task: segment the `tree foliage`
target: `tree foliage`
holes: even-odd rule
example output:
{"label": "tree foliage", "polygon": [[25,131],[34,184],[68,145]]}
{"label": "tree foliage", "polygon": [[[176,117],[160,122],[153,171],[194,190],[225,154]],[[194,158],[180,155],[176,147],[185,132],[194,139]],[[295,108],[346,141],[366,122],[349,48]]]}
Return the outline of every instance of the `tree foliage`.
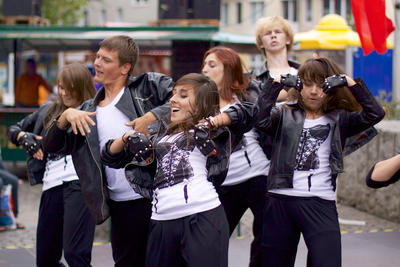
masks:
{"label": "tree foliage", "polygon": [[42,0],[42,17],[49,19],[52,25],[73,25],[77,23],[83,16],[82,7],[86,4],[88,0]]}

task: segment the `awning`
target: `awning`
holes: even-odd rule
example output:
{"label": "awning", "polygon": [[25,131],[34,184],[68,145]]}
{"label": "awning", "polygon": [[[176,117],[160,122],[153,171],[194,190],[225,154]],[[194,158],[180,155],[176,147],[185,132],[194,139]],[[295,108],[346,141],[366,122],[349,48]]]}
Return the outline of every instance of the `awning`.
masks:
{"label": "awning", "polygon": [[111,36],[118,35],[127,35],[138,41],[140,46],[143,42],[148,45],[161,46],[169,45],[171,41],[179,40],[194,41],[210,41],[215,33],[218,32],[218,27],[151,27],[147,26],[139,27],[76,27],[54,26],[16,26],[0,26],[0,52],[11,52],[14,48],[14,40],[22,40],[22,50],[34,49],[40,51],[57,51],[70,50],[97,49],[99,41]]}

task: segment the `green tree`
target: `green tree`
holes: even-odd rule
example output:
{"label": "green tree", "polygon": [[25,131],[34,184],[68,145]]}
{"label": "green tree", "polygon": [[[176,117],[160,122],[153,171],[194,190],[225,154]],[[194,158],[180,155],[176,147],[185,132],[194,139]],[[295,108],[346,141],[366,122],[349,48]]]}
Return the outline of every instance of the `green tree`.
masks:
{"label": "green tree", "polygon": [[48,19],[52,25],[74,25],[83,17],[82,8],[87,2],[87,0],[42,0],[42,16]]}

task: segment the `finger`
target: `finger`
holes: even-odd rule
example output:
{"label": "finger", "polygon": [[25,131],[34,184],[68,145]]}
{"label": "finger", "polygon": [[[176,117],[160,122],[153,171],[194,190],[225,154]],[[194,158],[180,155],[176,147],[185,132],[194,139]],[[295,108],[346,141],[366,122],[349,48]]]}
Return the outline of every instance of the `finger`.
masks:
{"label": "finger", "polygon": [[41,136],[35,136],[36,140],[42,140],[44,138]]}
{"label": "finger", "polygon": [[70,122],[73,133],[76,135],[78,134],[77,127],[76,123],[74,122],[75,123]]}
{"label": "finger", "polygon": [[95,115],[95,112],[91,112],[93,113],[88,113],[88,117],[85,117],[85,119],[90,125],[94,126],[96,125],[92,118],[90,117]]}
{"label": "finger", "polygon": [[32,156],[35,158],[39,160],[43,160],[43,153],[41,149],[40,149]]}
{"label": "finger", "polygon": [[84,135],[86,134],[84,129],[81,123],[82,122],[77,122],[77,128],[82,136],[86,136]]}
{"label": "finger", "polygon": [[88,125],[87,121],[83,121],[82,124],[81,124],[86,133],[90,133],[91,132],[89,124]]}
{"label": "finger", "polygon": [[127,126],[134,126],[135,124],[135,120],[133,120],[124,124]]}

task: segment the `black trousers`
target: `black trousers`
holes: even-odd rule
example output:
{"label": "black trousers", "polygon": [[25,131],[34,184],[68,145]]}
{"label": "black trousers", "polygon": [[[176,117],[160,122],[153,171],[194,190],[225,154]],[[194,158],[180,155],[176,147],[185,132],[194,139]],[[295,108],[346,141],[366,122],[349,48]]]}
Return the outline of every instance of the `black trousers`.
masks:
{"label": "black trousers", "polygon": [[229,240],[228,225],[223,208],[220,206],[214,209],[173,220],[159,221],[151,220],[151,229],[147,251],[146,262],[147,267],[228,267],[228,248]]}
{"label": "black trousers", "polygon": [[341,237],[335,200],[333,201],[326,200],[316,197],[299,197],[268,193],[265,206],[263,234],[263,244],[264,266],[273,267],[290,267],[294,266],[298,243],[300,238],[300,233],[302,233],[308,250],[307,266],[318,267],[341,267]]}
{"label": "black trousers", "polygon": [[113,258],[116,267],[140,267],[145,266],[145,260],[151,211],[151,203],[149,200],[141,198],[136,200],[118,202],[110,200],[111,230],[111,242]]}
{"label": "black trousers", "polygon": [[64,256],[69,266],[90,266],[91,258],[91,252],[94,238],[95,224],[83,199],[80,186],[79,181],[71,181],[45,191],[42,194],[40,203],[36,245],[37,247],[37,266],[42,267],[58,267],[62,254],[64,248]]}
{"label": "black trousers", "polygon": [[239,184],[230,186],[222,186],[217,189],[220,200],[225,210],[229,225],[231,235],[238,224],[241,218],[249,207],[252,212],[254,217],[253,226],[253,232],[254,238],[251,244],[250,257],[250,261],[249,266],[251,267],[262,266],[262,253],[261,238],[262,240],[263,213],[265,200],[266,186],[266,176],[257,176]]}

